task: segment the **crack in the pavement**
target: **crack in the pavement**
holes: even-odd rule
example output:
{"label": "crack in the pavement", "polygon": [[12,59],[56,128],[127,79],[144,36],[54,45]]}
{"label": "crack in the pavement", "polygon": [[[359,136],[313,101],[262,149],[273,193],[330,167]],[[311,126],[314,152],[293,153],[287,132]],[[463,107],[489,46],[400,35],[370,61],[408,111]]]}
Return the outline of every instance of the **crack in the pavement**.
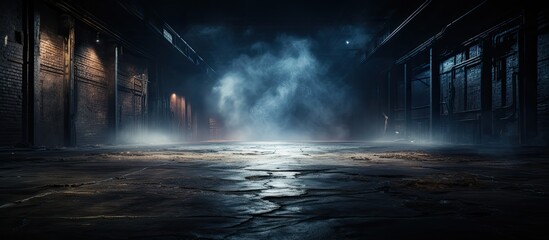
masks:
{"label": "crack in the pavement", "polygon": [[325,172],[330,170],[332,169],[265,169],[247,168],[245,170],[250,171],[254,171],[273,172],[305,172],[309,173],[310,172],[314,173],[319,172]]}
{"label": "crack in the pavement", "polygon": [[223,190],[210,188],[192,187],[183,186],[179,186],[180,189],[190,190],[201,191],[218,193],[231,194],[239,194],[252,193],[259,192],[266,189],[254,189],[234,190]]}
{"label": "crack in the pavement", "polygon": [[[276,207],[268,211],[260,213],[253,214],[249,214],[247,219],[243,221],[231,226],[225,227],[227,229],[233,229],[238,228],[252,222],[254,220],[260,217],[268,216],[268,214],[272,213],[279,210],[279,209],[284,207],[275,203]],[[226,238],[227,238],[235,235],[238,231],[225,236],[223,237]]]}
{"label": "crack in the pavement", "polygon": [[[277,229],[305,222],[309,221],[314,217],[307,217],[305,218],[299,218],[283,222],[280,222],[284,224],[280,224],[270,227],[262,227],[261,229],[257,230],[249,229],[250,231],[248,232],[253,233],[257,233],[268,232]],[[224,237],[224,238],[228,238],[242,233],[238,231],[225,236]],[[263,216],[261,217],[271,218],[273,218],[269,216]],[[291,218],[283,218],[286,219],[291,219],[294,217],[289,217]]]}
{"label": "crack in the pavement", "polygon": [[246,180],[255,181],[259,181],[273,179],[280,179],[287,178],[284,176],[279,176],[270,174],[268,175],[256,175],[246,176],[245,178]]}
{"label": "crack in the pavement", "polygon": [[[165,165],[168,163],[164,163],[158,165],[148,166],[138,170],[127,173],[117,177],[112,177],[96,181],[87,182],[83,183],[67,184],[60,184],[59,186],[55,185],[50,185],[42,186],[47,188],[52,187],[77,188],[82,186],[86,186],[97,185],[109,181],[116,179],[122,179],[126,177],[146,170],[152,167],[156,167]],[[24,199],[14,201],[1,205],[0,204],[0,209],[12,207],[30,200],[44,197],[50,195],[58,193],[63,193],[67,191],[50,191],[48,192],[40,193]]]}

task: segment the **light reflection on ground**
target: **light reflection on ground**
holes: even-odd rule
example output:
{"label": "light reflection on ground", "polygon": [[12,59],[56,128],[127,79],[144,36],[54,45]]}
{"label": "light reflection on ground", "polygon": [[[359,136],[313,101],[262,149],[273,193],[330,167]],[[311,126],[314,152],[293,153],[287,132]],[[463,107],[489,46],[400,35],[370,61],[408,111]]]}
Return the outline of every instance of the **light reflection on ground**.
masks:
{"label": "light reflection on ground", "polygon": [[[1,231],[13,237],[82,237],[82,231],[90,238],[209,238],[288,238],[292,239],[373,238],[434,238],[448,232],[454,233],[449,238],[463,239],[471,236],[491,238],[506,236],[523,238],[526,234],[543,236],[548,210],[546,203],[549,184],[548,150],[533,148],[490,148],[454,147],[379,143],[263,142],[224,143],[68,149],[63,151],[1,151],[0,175],[3,185],[0,189]],[[525,206],[515,203],[528,202]]]}

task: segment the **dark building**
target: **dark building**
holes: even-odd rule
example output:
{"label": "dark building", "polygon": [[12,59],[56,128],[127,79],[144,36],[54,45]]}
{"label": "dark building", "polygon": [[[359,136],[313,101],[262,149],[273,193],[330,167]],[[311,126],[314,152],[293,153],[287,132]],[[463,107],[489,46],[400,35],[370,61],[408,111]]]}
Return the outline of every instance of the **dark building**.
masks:
{"label": "dark building", "polygon": [[365,130],[374,135],[381,134],[394,137],[397,132],[411,139],[473,144],[479,143],[546,144],[548,140],[547,97],[548,80],[547,69],[547,11],[529,2],[470,1],[460,2],[427,1],[396,28],[387,30],[379,39],[379,43],[365,56],[356,74],[357,81],[366,81],[365,76],[375,76],[368,82],[376,92],[368,92],[366,101],[372,104],[368,115],[373,116],[369,121],[381,123],[381,112],[385,112],[389,118],[386,132],[381,133],[378,126]]}
{"label": "dark building", "polygon": [[199,113],[190,111],[193,103],[192,89],[182,89],[177,86],[192,79],[206,79],[213,70],[202,59],[168,24],[142,7],[129,2],[41,1],[10,1],[2,1],[1,32],[3,38],[1,70],[2,87],[0,92],[2,117],[0,124],[2,130],[0,144],[6,146],[76,146],[130,142],[132,138],[139,138],[139,133],[162,126],[172,126],[173,134],[182,139],[195,139]]}

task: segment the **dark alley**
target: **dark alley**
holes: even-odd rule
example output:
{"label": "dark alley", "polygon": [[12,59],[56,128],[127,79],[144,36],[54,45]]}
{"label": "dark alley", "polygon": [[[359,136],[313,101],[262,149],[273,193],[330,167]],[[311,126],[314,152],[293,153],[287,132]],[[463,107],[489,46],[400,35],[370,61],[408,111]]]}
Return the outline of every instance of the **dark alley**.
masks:
{"label": "dark alley", "polygon": [[295,1],[212,0],[190,1],[173,0],[1,0],[0,11],[0,239],[548,239],[549,137],[549,8],[538,1],[458,0],[384,0]]}

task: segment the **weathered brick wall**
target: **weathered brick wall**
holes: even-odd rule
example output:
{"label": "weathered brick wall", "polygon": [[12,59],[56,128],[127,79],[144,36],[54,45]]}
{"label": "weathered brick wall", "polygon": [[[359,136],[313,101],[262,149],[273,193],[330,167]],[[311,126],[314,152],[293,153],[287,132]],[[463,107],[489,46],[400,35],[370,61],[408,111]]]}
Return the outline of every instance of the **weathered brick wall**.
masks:
{"label": "weathered brick wall", "polygon": [[[75,122],[76,144],[80,145],[109,143],[111,139],[110,131],[114,124],[114,109],[116,104],[120,111],[119,122],[122,128],[127,127],[131,129],[141,128],[147,113],[145,102],[148,76],[146,60],[128,52],[121,54],[119,66],[119,102],[114,104],[114,51],[113,44],[104,42],[96,43],[96,31],[81,23],[77,22],[75,37],[74,62],[74,70]],[[60,146],[65,144],[65,129],[70,125],[66,121],[69,100],[67,92],[68,86],[65,65],[67,49],[65,39],[68,35],[65,29],[61,29],[63,20],[59,11],[46,4],[38,2],[35,7],[40,14],[39,34],[36,48],[37,76],[34,82],[35,133],[35,145]],[[12,0],[5,0],[0,2],[0,146],[14,145],[22,140],[22,76],[23,56],[22,1]]]}
{"label": "weathered brick wall", "polygon": [[46,6],[42,6],[40,10],[41,19],[39,41],[39,51],[40,67],[38,84],[35,88],[35,106],[37,115],[34,118],[36,122],[35,137],[35,145],[60,146],[64,144],[64,110],[65,106],[64,85],[64,41],[63,36],[59,35],[59,20],[58,13],[54,10]]}
{"label": "weathered brick wall", "polygon": [[76,145],[104,144],[109,142],[109,116],[109,105],[108,81],[114,81],[113,77],[109,75],[109,65],[114,54],[108,51],[109,48],[103,43],[95,43],[96,32],[81,24],[77,24],[75,36],[76,41],[75,46],[74,62],[75,68],[75,94],[77,94],[76,127]]}
{"label": "weathered brick wall", "polygon": [[538,43],[538,102],[538,129],[541,137],[545,142],[549,142],[549,19],[549,13],[546,11],[540,14],[540,19]]}
{"label": "weathered brick wall", "polygon": [[4,0],[0,2],[0,69],[0,146],[13,145],[21,141],[22,131],[22,124],[21,122],[22,110],[22,45],[20,41],[22,38],[21,32],[22,32],[22,9],[21,1],[13,0]]}
{"label": "weathered brick wall", "polygon": [[145,83],[148,79],[146,61],[126,51],[122,54],[119,55],[118,84],[118,98],[119,120],[119,130],[126,134],[136,131],[143,128],[145,112],[144,105],[144,96],[147,92]]}

